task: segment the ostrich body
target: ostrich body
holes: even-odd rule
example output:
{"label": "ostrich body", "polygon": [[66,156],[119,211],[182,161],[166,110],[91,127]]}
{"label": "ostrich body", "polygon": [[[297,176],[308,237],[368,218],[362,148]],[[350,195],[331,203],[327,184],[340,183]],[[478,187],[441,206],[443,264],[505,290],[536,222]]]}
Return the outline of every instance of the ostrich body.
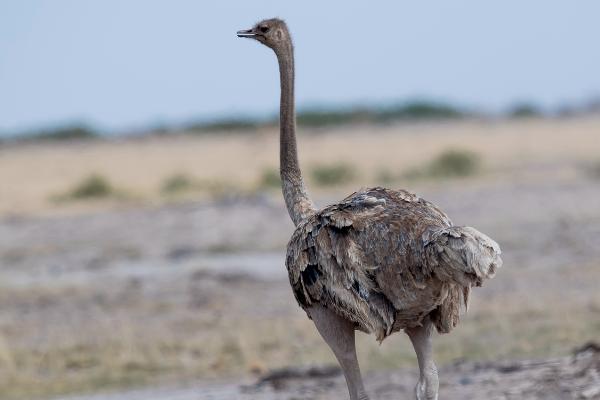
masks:
{"label": "ostrich body", "polygon": [[493,276],[502,263],[498,244],[473,228],[453,226],[449,218],[435,205],[404,190],[393,190],[377,187],[356,192],[336,204],[317,210],[307,194],[298,163],[295,133],[294,78],[293,44],[286,24],[277,18],[259,22],[251,29],[238,32],[238,36],[252,38],[273,49],[278,59],[281,83],[280,128],[280,169],[285,203],[296,228],[288,245],[286,263],[290,282],[297,302],[303,308],[333,352],[341,366],[348,386],[351,400],[369,399],[364,389],[355,350],[355,330],[373,333],[380,342],[392,333],[403,330],[408,334],[417,355],[420,377],[415,389],[416,399],[437,399],[438,387],[437,369],[433,360],[431,338],[434,328],[441,333],[448,333],[457,325],[461,308],[467,306],[471,287],[481,285],[484,280]]}

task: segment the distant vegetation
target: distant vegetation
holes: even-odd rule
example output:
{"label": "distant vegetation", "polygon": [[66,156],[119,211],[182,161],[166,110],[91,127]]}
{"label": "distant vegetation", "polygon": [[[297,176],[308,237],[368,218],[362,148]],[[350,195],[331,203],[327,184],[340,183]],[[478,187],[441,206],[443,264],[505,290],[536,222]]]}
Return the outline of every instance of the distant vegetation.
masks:
{"label": "distant vegetation", "polygon": [[355,169],[352,165],[344,163],[338,163],[336,164],[314,166],[311,170],[311,177],[316,184],[324,186],[341,184],[350,182],[357,177]]}
{"label": "distant vegetation", "polygon": [[538,117],[544,114],[542,112],[537,106],[529,103],[521,103],[523,104],[518,104],[511,108],[508,113],[508,116],[512,118],[529,118]]}
{"label": "distant vegetation", "polygon": [[440,154],[429,166],[429,173],[433,176],[441,177],[468,176],[477,172],[480,166],[480,159],[478,155],[470,151],[456,149],[448,150]]}
{"label": "distant vegetation", "polygon": [[59,141],[83,139],[94,139],[99,137],[97,132],[85,124],[71,124],[71,125],[33,130],[19,133],[13,140],[26,141],[34,141],[38,140],[49,141]]}
{"label": "distant vegetation", "polygon": [[236,191],[235,186],[228,182],[217,180],[201,180],[184,173],[176,173],[164,179],[160,186],[160,193],[165,196],[176,197],[193,193],[199,193],[201,192],[215,197],[219,197]]}
{"label": "distant vegetation", "polygon": [[430,102],[420,101],[383,109],[376,113],[376,121],[381,122],[386,122],[398,120],[423,120],[450,119],[461,118],[472,114],[464,110],[447,104]]}
{"label": "distant vegetation", "polygon": [[[308,108],[297,111],[297,122],[299,126],[304,127],[318,128],[358,123],[372,123],[377,124],[404,121],[451,119],[466,117],[471,114],[462,109],[441,103],[422,101],[418,101],[384,107]],[[186,130],[196,133],[231,131],[247,131],[269,126],[276,126],[278,122],[278,116],[264,119],[248,118],[226,118],[204,122],[198,122],[186,125]]]}
{"label": "distant vegetation", "polygon": [[[379,106],[345,106],[333,107],[329,106],[301,108],[297,113],[298,126],[318,129],[340,125],[361,124],[388,124],[403,121],[408,122],[446,120],[474,117],[491,117],[483,112],[447,103],[425,100],[416,100]],[[278,113],[265,117],[231,116],[207,120],[198,120],[186,123],[163,123],[135,132],[136,135],[164,135],[182,132],[194,134],[238,132],[249,132],[278,125]],[[4,139],[0,138],[0,144],[35,140],[58,141],[99,138],[103,135],[83,123],[74,123],[56,127],[37,129],[21,132],[3,132]],[[546,110],[533,103],[528,102],[517,103],[499,115],[490,114],[494,117],[498,116],[512,119],[555,116],[564,117],[600,113],[600,99],[594,98],[584,102],[562,105],[554,110]]]}
{"label": "distant vegetation", "polygon": [[91,174],[75,185],[72,189],[57,197],[58,200],[81,200],[100,199],[109,197],[115,194],[115,190],[114,189],[107,179],[97,174]]}
{"label": "distant vegetation", "polygon": [[191,177],[185,174],[181,173],[177,173],[166,178],[161,186],[161,193],[168,195],[178,194],[192,190],[197,185]]}
{"label": "distant vegetation", "polygon": [[468,114],[465,111],[443,104],[424,102],[413,102],[405,104],[381,108],[358,108],[342,110],[328,110],[310,109],[299,112],[297,117],[299,126],[313,127],[317,128],[334,125],[357,123],[388,123],[398,121],[433,120],[462,118]]}
{"label": "distant vegetation", "polygon": [[409,171],[406,175],[407,178],[415,179],[422,178],[441,178],[464,177],[474,175],[480,170],[481,166],[480,158],[477,154],[467,150],[457,149],[450,149],[443,152],[434,159],[428,164],[422,168]]}
{"label": "distant vegetation", "polygon": [[199,122],[186,125],[186,130],[197,133],[212,132],[248,131],[257,129],[262,126],[268,124],[268,121],[262,121],[251,118],[241,118],[225,118],[208,122]]}

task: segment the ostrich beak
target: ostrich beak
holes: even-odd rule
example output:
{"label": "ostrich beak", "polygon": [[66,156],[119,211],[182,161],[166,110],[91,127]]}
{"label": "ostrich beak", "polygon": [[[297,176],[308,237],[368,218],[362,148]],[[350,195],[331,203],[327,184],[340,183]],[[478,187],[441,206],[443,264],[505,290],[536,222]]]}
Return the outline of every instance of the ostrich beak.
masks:
{"label": "ostrich beak", "polygon": [[257,33],[254,33],[253,29],[249,29],[247,30],[243,30],[237,31],[237,35],[238,37],[253,38],[258,35],[255,34]]}

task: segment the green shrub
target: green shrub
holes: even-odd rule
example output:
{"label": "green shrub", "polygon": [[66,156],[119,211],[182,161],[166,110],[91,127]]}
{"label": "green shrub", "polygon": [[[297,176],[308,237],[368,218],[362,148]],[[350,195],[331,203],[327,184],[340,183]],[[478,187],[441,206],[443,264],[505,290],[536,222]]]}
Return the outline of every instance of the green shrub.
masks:
{"label": "green shrub", "polygon": [[278,170],[273,168],[268,168],[263,171],[259,185],[259,187],[264,188],[281,188],[281,181],[280,174]]}
{"label": "green shrub", "polygon": [[438,157],[434,159],[428,168],[429,175],[436,177],[462,177],[471,175],[477,172],[480,166],[480,160],[477,154],[470,151],[455,149],[442,152]]}
{"label": "green shrub", "polygon": [[188,191],[194,188],[195,184],[192,178],[191,179],[188,175],[179,173],[166,178],[161,186],[161,192],[164,194],[176,194]]}
{"label": "green shrub", "polygon": [[168,196],[174,196],[200,192],[217,197],[225,195],[235,190],[235,186],[230,183],[219,180],[211,180],[197,179],[185,173],[176,173],[166,178],[162,183],[160,187],[161,194]]}
{"label": "green shrub", "polygon": [[81,181],[70,191],[69,191],[65,197],[76,200],[85,199],[105,198],[114,194],[114,190],[108,181],[103,177],[97,174],[92,174]]}
{"label": "green shrub", "polygon": [[350,165],[343,163],[337,163],[339,164],[314,166],[311,171],[311,175],[316,184],[323,185],[333,185],[346,183],[352,181],[356,176],[355,169]]}
{"label": "green shrub", "polygon": [[464,177],[472,175],[478,172],[481,166],[480,159],[477,154],[467,150],[455,149],[451,149],[445,151],[440,154],[428,164],[421,168],[411,169],[403,174],[404,178],[412,180],[418,179]]}
{"label": "green shrub", "polygon": [[209,195],[214,198],[219,198],[225,196],[238,195],[241,189],[233,183],[221,180],[201,180],[196,183],[195,188]]}

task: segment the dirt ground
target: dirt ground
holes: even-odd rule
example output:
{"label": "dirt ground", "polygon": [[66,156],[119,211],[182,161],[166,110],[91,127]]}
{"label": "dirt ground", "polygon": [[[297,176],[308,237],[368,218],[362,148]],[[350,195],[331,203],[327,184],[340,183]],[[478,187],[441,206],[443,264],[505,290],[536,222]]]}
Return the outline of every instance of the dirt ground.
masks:
{"label": "dirt ground", "polygon": [[[577,349],[571,356],[541,361],[523,361],[508,363],[496,363],[456,362],[441,369],[440,397],[448,400],[471,399],[538,399],[551,400],[574,399],[592,399],[600,397],[600,347],[592,343]],[[202,385],[135,390],[119,393],[68,398],[71,400],[162,400],[166,399],[189,400],[205,399],[276,400],[308,399],[321,400],[344,399],[347,395],[346,385],[340,370],[335,367],[316,369],[306,369],[294,372],[287,370],[250,383],[215,383]],[[365,377],[366,387],[373,399],[388,400],[403,398],[414,398],[413,389],[417,375],[414,370],[399,369],[394,371],[368,373]]]}
{"label": "dirt ground", "polygon": [[[303,374],[304,368],[331,366],[335,361],[310,322],[294,302],[283,262],[285,245],[293,229],[277,191],[250,191],[224,197],[116,203],[112,200],[90,204],[51,204],[41,188],[24,190],[1,200],[5,211],[0,220],[0,398],[5,399],[227,399],[343,399],[347,390],[336,369],[320,377]],[[596,124],[588,121],[563,122],[548,131],[548,139],[562,145],[565,153],[545,142],[539,128],[551,122],[530,122],[536,129],[523,131],[523,156],[515,156],[521,147],[509,133],[504,144],[493,131],[509,132],[515,125],[483,129],[478,149],[500,147],[477,175],[461,179],[394,182],[440,205],[458,225],[472,225],[499,241],[505,265],[489,284],[474,291],[471,308],[453,333],[435,338],[435,352],[441,376],[441,398],[542,399],[597,398],[600,381],[598,350],[573,351],[600,338],[600,180],[588,173],[588,165],[600,151],[600,141],[592,142],[590,132],[578,130]],[[373,399],[409,397],[416,380],[416,360],[408,339],[401,332],[378,344],[371,336],[358,335],[359,358]],[[67,186],[59,173],[70,165],[77,169],[75,153],[53,159],[56,164],[32,157],[57,145],[2,149],[0,164],[22,158],[41,169],[37,181],[51,180],[51,187]],[[348,193],[347,186],[315,189],[317,203],[324,206]],[[256,381],[290,370],[301,370],[300,377],[271,379],[256,387]],[[325,139],[333,149],[350,139],[332,134]],[[435,133],[451,144],[456,125]],[[140,186],[153,187],[158,183],[154,174]],[[365,174],[351,185],[360,186],[373,175]],[[8,206],[21,202],[21,196],[30,196],[21,209]],[[118,143],[99,143],[100,148],[118,147]],[[394,144],[401,147],[401,140],[387,132]],[[364,171],[375,171],[378,167],[365,164]],[[418,140],[409,134],[407,143]],[[569,142],[560,135],[570,133]]]}

